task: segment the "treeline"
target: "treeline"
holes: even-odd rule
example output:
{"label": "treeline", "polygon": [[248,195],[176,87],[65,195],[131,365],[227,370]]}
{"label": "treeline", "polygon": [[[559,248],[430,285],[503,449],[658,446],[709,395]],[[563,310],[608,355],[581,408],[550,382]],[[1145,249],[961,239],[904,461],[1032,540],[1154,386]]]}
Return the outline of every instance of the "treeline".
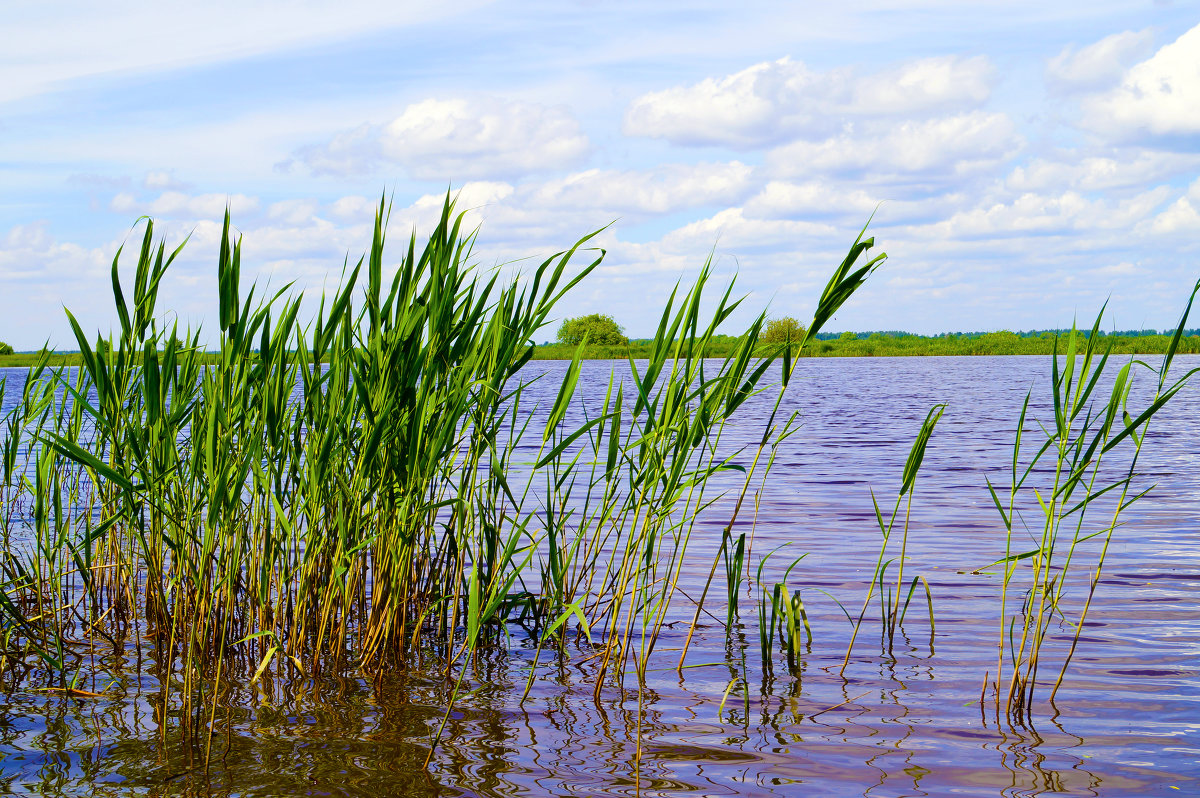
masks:
{"label": "treeline", "polygon": [[[1043,331],[1028,333],[1002,331],[983,333],[950,333],[933,336],[924,336],[901,332],[860,334],[850,332],[830,335],[820,334],[804,348],[800,356],[819,357],[926,356],[1024,355],[1048,355],[1054,352],[1056,336],[1064,336],[1070,331]],[[1111,344],[1115,354],[1153,354],[1166,352],[1172,336],[1154,332],[1126,331],[1118,333],[1101,333],[1105,344]],[[644,358],[651,350],[647,341],[635,339],[626,347],[605,346],[588,347],[584,356],[589,359]],[[549,344],[536,347],[534,359],[571,359],[575,347],[561,344]],[[716,336],[704,354],[708,357],[723,357],[736,347],[739,338],[731,336]],[[1184,354],[1200,354],[1200,329],[1186,330],[1178,351]],[[1059,341],[1060,352],[1065,345],[1065,341]]]}
{"label": "treeline", "polygon": [[[20,368],[33,367],[41,365],[51,368],[63,366],[71,367],[80,365],[82,361],[80,353],[76,350],[66,351],[57,351],[41,350],[33,352],[16,352],[8,354],[0,354],[0,368]],[[200,352],[197,356],[197,362],[201,365],[216,365],[220,359],[220,352]],[[141,362],[141,352],[132,356],[132,362]]]}
{"label": "treeline", "polygon": [[[819,357],[1027,355],[1048,355],[1054,351],[1056,334],[1063,336],[1070,331],[1002,332],[982,333],[948,333],[931,336],[924,336],[903,332],[846,333],[820,334],[806,346],[800,356]],[[1165,354],[1171,336],[1151,331],[1122,331],[1101,334],[1116,354]],[[644,359],[650,356],[653,348],[651,339],[631,339],[628,345],[596,345],[587,347],[584,354],[585,359]],[[569,360],[574,356],[576,347],[570,344],[550,343],[536,346],[533,355],[534,360]],[[740,336],[715,335],[704,351],[704,357],[723,357],[735,350],[741,340]],[[43,353],[0,354],[0,367],[25,367],[35,365]],[[1188,329],[1181,340],[1178,352],[1182,354],[1200,354],[1200,329]],[[48,355],[48,366],[79,365],[78,352],[55,352]],[[202,364],[216,363],[217,354],[204,353],[198,358]]]}

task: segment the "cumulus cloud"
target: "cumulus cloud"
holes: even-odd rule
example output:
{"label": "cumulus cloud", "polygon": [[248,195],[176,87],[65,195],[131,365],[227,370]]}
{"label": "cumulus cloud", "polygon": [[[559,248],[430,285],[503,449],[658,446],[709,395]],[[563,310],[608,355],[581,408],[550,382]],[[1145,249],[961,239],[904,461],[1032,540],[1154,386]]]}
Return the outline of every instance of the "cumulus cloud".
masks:
{"label": "cumulus cloud", "polygon": [[351,195],[342,197],[330,204],[328,211],[335,218],[342,221],[370,221],[380,205],[379,200],[360,196]]}
{"label": "cumulus cloud", "polygon": [[724,78],[709,78],[691,86],[681,86],[646,94],[634,100],[625,114],[624,131],[629,135],[663,138],[678,144],[691,145],[721,144],[738,147],[753,146],[776,140],[788,130],[810,124],[816,111],[815,103],[806,102],[806,95],[836,90],[844,84],[846,75],[830,74],[830,80],[839,86],[818,87],[819,75],[785,57],[773,62],[761,63]]}
{"label": "cumulus cloud", "polygon": [[620,214],[629,212],[655,214],[667,213],[684,208],[735,202],[752,186],[753,168],[738,161],[728,163],[672,164],[645,170],[607,171],[589,170],[546,182],[530,191],[528,199],[534,205],[548,208],[601,209]]}
{"label": "cumulus cloud", "polygon": [[[0,319],[0,338],[21,350],[41,346],[49,336],[52,344],[74,344],[74,339],[67,327],[62,309],[64,305],[73,309],[84,329],[94,329],[102,315],[97,309],[96,296],[104,297],[110,289],[107,279],[114,247],[91,247],[56,239],[45,220],[14,227],[0,235],[0,294],[20,299],[8,304],[5,317]],[[57,342],[51,331],[54,327],[60,332]]]}
{"label": "cumulus cloud", "polygon": [[294,199],[292,200],[285,200],[273,203],[267,208],[267,217],[272,220],[277,220],[289,224],[301,224],[311,221],[317,213],[317,202],[310,199]]}
{"label": "cumulus cloud", "polygon": [[1081,157],[1071,152],[1058,153],[1056,158],[1037,158],[1026,164],[1014,168],[1005,180],[1005,185],[1012,190],[1021,192],[1068,188],[1083,191],[1100,191],[1141,187],[1154,181],[1170,179],[1174,175],[1200,166],[1200,155],[1161,152],[1144,149],[1123,149],[1111,155]]}
{"label": "cumulus cloud", "polygon": [[1200,230],[1200,179],[1195,179],[1188,188],[1187,192],[1147,223],[1141,225],[1142,229],[1157,234],[1187,233],[1194,237]]}
{"label": "cumulus cloud", "polygon": [[172,170],[151,170],[146,173],[143,179],[143,187],[147,189],[158,190],[185,190],[191,187],[188,184],[178,180]]}
{"label": "cumulus cloud", "polygon": [[38,348],[49,339],[51,346],[77,347],[62,310],[64,305],[72,309],[85,330],[92,330],[106,323],[95,299],[104,297],[111,289],[106,277],[111,263],[112,249],[85,246],[55,238],[45,220],[16,226],[0,234],[0,295],[13,298],[0,321],[0,339],[21,350]]}
{"label": "cumulus cloud", "polygon": [[666,234],[661,241],[665,246],[677,248],[684,247],[710,246],[719,240],[723,248],[738,251],[748,251],[785,245],[794,246],[798,241],[827,240],[844,235],[845,231],[834,223],[804,220],[752,218],[740,207],[723,210],[709,217],[682,226]]}
{"label": "cumulus cloud", "polygon": [[[469,230],[480,226],[492,212],[514,194],[515,188],[510,184],[497,181],[474,181],[452,189],[451,196],[455,203],[455,213],[465,213],[464,227]],[[419,238],[432,232],[440,217],[447,194],[439,192],[421,195],[408,205],[385,207],[389,215],[390,227],[394,234],[406,237],[414,231]],[[375,215],[380,209],[380,199],[348,194],[323,207],[321,212],[323,216],[332,218],[343,224],[353,225],[363,228],[372,223]]]}
{"label": "cumulus cloud", "polygon": [[178,191],[167,191],[152,200],[141,200],[131,193],[125,192],[116,195],[110,203],[110,210],[120,213],[134,213],[155,217],[178,218],[221,218],[227,207],[233,215],[256,212],[259,207],[259,199],[241,194],[232,195],[212,193],[191,195]]}
{"label": "cumulus cloud", "polygon": [[1149,225],[1149,231],[1158,234],[1169,234],[1179,232],[1186,232],[1194,234],[1200,231],[1200,213],[1190,197],[1181,197],[1152,220]]}
{"label": "cumulus cloud", "polygon": [[480,97],[469,99],[428,99],[407,106],[397,118],[382,126],[364,124],[339,134],[325,144],[300,149],[293,158],[317,173],[343,175],[364,173],[386,162],[401,164],[414,179],[455,179],[505,177],[568,167],[578,162],[589,150],[589,142],[568,110],[533,103]]}
{"label": "cumulus cloud", "polygon": [[847,213],[870,214],[880,202],[880,198],[872,195],[860,188],[855,188],[824,181],[807,181],[800,183],[773,179],[760,192],[746,202],[744,209],[747,215],[758,218],[771,219],[824,216]]}
{"label": "cumulus cloud", "polygon": [[874,215],[876,225],[890,225],[928,223],[940,220],[969,202],[970,195],[960,191],[913,192],[907,197],[895,186],[863,188],[860,181],[822,177],[803,181],[772,180],[742,206],[747,218],[764,219],[787,219],[831,221],[844,225],[847,231],[861,225]]}
{"label": "cumulus cloud", "polygon": [[385,156],[406,165],[415,177],[435,178],[451,175],[508,175],[557,168],[573,164],[587,151],[588,141],[581,131],[576,120],[565,110],[530,103],[456,99],[452,100],[428,100],[410,106],[385,128],[382,145]]}
{"label": "cumulus cloud", "polygon": [[758,64],[731,75],[646,94],[633,100],[625,115],[624,128],[626,134],[660,138],[682,145],[720,145],[749,149],[801,135],[826,134],[833,115],[870,116],[925,113],[941,109],[977,105],[989,97],[992,69],[986,58],[948,56],[913,61],[862,77],[842,68],[819,73],[787,57]]}
{"label": "cumulus cloud", "polygon": [[907,114],[979,104],[988,99],[993,72],[990,62],[983,56],[964,58],[955,55],[921,59],[903,64],[896,68],[861,78],[855,83],[853,108],[861,113]]}
{"label": "cumulus cloud", "polygon": [[342,176],[363,174],[379,163],[381,156],[378,129],[367,122],[350,129],[339,133],[326,143],[306,146],[297,151],[291,159],[276,166],[285,170],[298,161],[315,174]]}
{"label": "cumulus cloud", "polygon": [[1150,58],[1131,67],[1115,89],[1086,98],[1084,102],[1085,122],[1092,130],[1122,134],[1149,133],[1156,136],[1193,136],[1200,133],[1200,24],[1178,37],[1176,41],[1161,48]]}
{"label": "cumulus cloud", "polygon": [[965,239],[974,238],[1050,235],[1103,230],[1127,230],[1150,216],[1169,196],[1169,188],[1159,187],[1120,201],[1102,198],[1093,199],[1073,190],[1054,194],[1025,193],[1009,202],[960,211],[945,221],[922,228],[921,234],[928,237]]}
{"label": "cumulus cloud", "polygon": [[0,279],[5,281],[30,280],[51,283],[57,280],[75,278],[104,268],[106,260],[102,250],[85,248],[73,243],[57,241],[50,233],[45,221],[11,227],[0,242]]}
{"label": "cumulus cloud", "polygon": [[932,173],[963,174],[993,165],[1015,153],[1022,143],[1012,121],[1005,113],[973,112],[928,120],[877,124],[858,129],[852,128],[837,136],[816,142],[799,140],[773,150],[768,157],[768,164],[776,175],[793,176],[821,173],[867,172],[879,176],[898,174]]}
{"label": "cumulus cloud", "polygon": [[1091,90],[1108,87],[1117,82],[1130,65],[1149,54],[1153,43],[1153,33],[1147,29],[1138,32],[1128,31],[1108,36],[1095,43],[1078,49],[1070,44],[1046,64],[1046,80],[1052,87],[1062,90]]}
{"label": "cumulus cloud", "polygon": [[[560,236],[572,236],[620,218],[644,218],[696,207],[730,205],[739,201],[756,188],[755,169],[748,165],[735,161],[727,163],[669,164],[642,170],[588,170],[557,178],[527,182],[517,186],[503,181],[473,181],[451,190],[458,211],[467,212],[467,226],[486,223],[484,233],[491,242],[501,238],[512,243],[523,237],[545,236],[549,245],[561,244]],[[437,221],[446,194],[437,191],[421,196],[407,206],[392,209],[392,222],[397,229],[426,231]],[[346,222],[369,221],[378,208],[379,200],[353,195],[340,198],[325,207],[327,216]]]}

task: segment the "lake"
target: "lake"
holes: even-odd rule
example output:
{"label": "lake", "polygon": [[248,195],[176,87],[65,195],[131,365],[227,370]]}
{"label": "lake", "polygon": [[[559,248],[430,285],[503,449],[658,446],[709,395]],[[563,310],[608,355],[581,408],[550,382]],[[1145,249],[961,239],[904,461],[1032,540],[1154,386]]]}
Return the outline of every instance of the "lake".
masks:
{"label": "lake", "polygon": [[[180,740],[155,700],[156,676],[132,650],[96,667],[108,680],[86,686],[97,697],[69,697],[36,689],[37,674],[0,697],[0,785],[14,795],[514,795],[879,796],[1188,795],[1200,793],[1200,432],[1200,390],[1188,387],[1153,422],[1138,469],[1141,487],[1156,488],[1126,512],[1111,544],[1071,666],[1052,706],[1042,688],[1030,716],[1017,722],[980,697],[986,674],[995,672],[1004,627],[998,609],[1004,529],[984,480],[1006,485],[1020,405],[1031,387],[1030,417],[1051,418],[1047,357],[913,358],[803,359],[785,397],[784,409],[800,411],[802,425],[783,446],[754,509],[738,517],[750,545],[738,623],[726,630],[722,595],[698,624],[683,670],[675,667],[695,610],[685,599],[675,602],[643,688],[633,675],[595,692],[596,663],[582,647],[566,662],[541,657],[518,635],[507,653],[483,657],[469,669],[427,772],[422,765],[455,684],[422,663],[369,680],[341,675],[289,683],[276,679],[230,686],[219,697],[211,740]],[[928,446],[912,504],[905,573],[926,578],[934,611],[933,629],[921,588],[889,650],[881,645],[878,621],[865,625],[841,676],[850,631],[871,580],[881,542],[870,492],[890,512],[912,442],[931,404],[948,403]],[[800,555],[786,582],[802,591],[812,634],[793,676],[778,655],[772,673],[764,674],[759,658],[756,567],[773,550],[763,577],[769,585]],[[727,515],[727,501],[700,525],[678,587],[685,597],[703,592]],[[724,438],[729,451],[757,442],[774,397],[765,394],[749,402]],[[585,362],[580,391],[593,398],[620,363]],[[545,391],[556,391],[565,363],[533,362],[524,374],[546,373]],[[1051,637],[1057,652],[1074,636],[1067,617]],[[1065,604],[1070,617],[1088,588],[1083,579]],[[24,372],[9,369],[8,403]],[[1200,366],[1200,356],[1180,356],[1177,370]],[[533,667],[529,698],[520,700]]]}

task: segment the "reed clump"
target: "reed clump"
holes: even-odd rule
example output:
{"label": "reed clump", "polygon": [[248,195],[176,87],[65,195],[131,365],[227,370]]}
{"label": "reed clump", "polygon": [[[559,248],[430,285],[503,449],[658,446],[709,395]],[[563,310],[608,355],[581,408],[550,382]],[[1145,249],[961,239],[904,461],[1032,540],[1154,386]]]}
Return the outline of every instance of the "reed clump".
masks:
{"label": "reed clump", "polygon": [[[449,197],[423,250],[411,236],[392,278],[385,282],[386,205],[381,202],[370,247],[307,324],[288,290],[264,297],[240,284],[242,249],[226,215],[218,259],[219,339],[216,353],[202,353],[200,331],[163,323],[156,313],[159,286],[184,245],[169,252],[147,221],[130,286],[113,260],[112,287],[118,329],[92,337],[68,314],[80,352],[77,370],[36,361],[3,424],[0,672],[15,680],[35,668],[74,688],[87,652],[106,647],[152,659],[164,699],[179,700],[183,717],[203,723],[223,680],[349,672],[371,674],[429,657],[447,672],[524,629],[540,655],[566,656],[573,638],[600,662],[596,691],[632,666],[641,678],[672,605],[697,519],[718,507],[714,477],[736,477],[722,553],[746,497],[770,469],[776,447],[794,428],[796,417],[777,420],[782,391],[754,452],[727,452],[720,439],[729,419],[767,384],[769,367],[782,362],[784,385],[796,365],[790,346],[763,351],[761,314],[718,361],[705,360],[720,327],[739,305],[730,286],[708,301],[709,267],[668,299],[646,360],[610,378],[603,397],[579,395],[580,362],[588,342],[579,345],[551,406],[534,407],[522,369],[558,301],[604,258],[585,238],[508,283],[471,265],[473,239]],[[860,236],[830,281],[808,330],[814,335],[885,257],[863,258],[874,242]]]}
{"label": "reed clump", "polygon": [[[74,691],[97,649],[150,660],[164,702],[175,701],[185,723],[212,731],[218,693],[228,681],[350,673],[368,676],[415,663],[461,681],[481,653],[509,651],[515,634],[534,652],[525,695],[541,657],[565,659],[581,648],[600,692],[633,675],[641,682],[681,599],[694,606],[677,664],[681,671],[702,613],[735,628],[743,590],[756,580],[762,673],[768,679],[781,652],[796,677],[814,640],[796,556],[778,578],[766,579],[768,554],[751,580],[754,528],[743,523],[800,417],[784,410],[784,395],[800,358],[812,353],[819,332],[885,258],[861,232],[833,273],[798,341],[764,342],[764,314],[737,337],[718,332],[740,304],[731,285],[710,297],[711,264],[667,299],[654,337],[598,390],[580,391],[581,363],[591,350],[586,336],[574,350],[550,403],[536,404],[526,366],[560,299],[597,267],[605,254],[586,237],[508,282],[471,265],[474,240],[449,197],[423,249],[411,235],[390,278],[385,280],[386,203],[380,203],[370,248],[306,323],[288,289],[265,297],[241,285],[241,246],[226,214],[218,260],[218,350],[202,352],[200,331],[163,323],[156,313],[159,286],[184,245],[169,252],[147,221],[130,284],[113,260],[114,333],[90,337],[68,313],[80,352],[75,370],[38,356],[2,419],[0,459],[0,677],[13,685],[32,673]],[[1051,368],[1055,415],[1031,457],[1025,447],[1026,411],[1022,410],[1008,488],[990,486],[1005,534],[997,673],[984,678],[997,707],[1016,717],[1030,713],[1054,625],[1067,622],[1075,636],[1058,661],[1057,691],[1078,643],[1120,514],[1139,498],[1134,471],[1150,420],[1188,381],[1167,376],[1184,336],[1186,311],[1155,375],[1155,394],[1143,411],[1128,410],[1135,360],[1119,368],[1106,399],[1097,391],[1117,342],[1072,331]],[[890,514],[874,506],[882,544],[858,619],[842,607],[852,628],[843,671],[876,596],[883,652],[890,655],[912,599],[922,584],[932,638],[934,607],[929,585],[906,569],[911,506],[925,450],[945,406],[932,408],[916,437]],[[732,450],[723,436],[741,407],[771,386],[777,392],[754,446]],[[715,520],[721,531],[699,596],[679,590],[699,524]],[[724,572],[724,619],[707,610]],[[1018,542],[1025,528],[1040,529],[1030,549]],[[1082,555],[1089,540],[1100,544],[1086,571]],[[1118,473],[1109,465],[1117,449],[1130,455]]]}
{"label": "reed clump", "polygon": [[[1055,356],[1050,359],[1053,418],[1036,421],[1029,416],[1031,395],[1027,394],[1018,419],[1007,486],[987,485],[1005,532],[1005,555],[990,567],[1002,567],[996,670],[985,680],[982,701],[990,690],[995,711],[1018,723],[1032,715],[1037,687],[1048,688],[1052,705],[1080,641],[1105,564],[1110,545],[1126,510],[1150,490],[1137,487],[1138,465],[1154,416],[1185,387],[1198,368],[1173,378],[1170,369],[1183,341],[1188,317],[1200,285],[1198,281],[1158,366],[1130,358],[1112,373],[1115,342],[1098,335],[1103,310],[1087,334],[1072,329],[1064,340],[1055,340]],[[1137,373],[1149,373],[1152,391],[1141,408],[1130,409]],[[1054,646],[1057,630],[1065,629],[1069,644]],[[1038,677],[1049,668],[1054,682]]]}

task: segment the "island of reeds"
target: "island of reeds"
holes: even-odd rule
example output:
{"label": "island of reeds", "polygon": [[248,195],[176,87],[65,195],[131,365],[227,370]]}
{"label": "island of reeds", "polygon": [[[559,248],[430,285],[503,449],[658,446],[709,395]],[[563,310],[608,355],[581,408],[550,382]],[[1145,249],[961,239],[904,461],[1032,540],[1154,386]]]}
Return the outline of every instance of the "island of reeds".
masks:
{"label": "island of reeds", "polygon": [[[602,261],[589,236],[508,282],[473,267],[473,239],[448,197],[436,228],[420,248],[415,233],[401,247],[394,274],[385,269],[386,206],[381,202],[370,247],[308,321],[300,318],[300,298],[240,285],[241,247],[226,216],[217,263],[219,345],[203,352],[200,331],[161,321],[157,291],[183,246],[169,251],[148,220],[132,269],[118,251],[111,272],[117,329],[91,335],[68,314],[80,353],[75,369],[38,355],[20,384],[6,385],[0,472],[0,682],[9,690],[34,680],[47,689],[82,692],[101,651],[132,657],[155,674],[162,703],[176,708],[186,730],[209,729],[225,682],[349,673],[368,676],[419,661],[457,679],[481,652],[503,652],[520,640],[540,658],[585,657],[595,663],[595,695],[631,676],[641,682],[671,612],[734,621],[745,586],[755,586],[763,671],[793,670],[811,633],[793,565],[771,579],[771,554],[755,556],[741,523],[799,420],[782,402],[801,356],[826,344],[817,335],[885,258],[861,232],[833,272],[800,339],[766,342],[764,313],[735,337],[719,332],[740,303],[731,284],[711,292],[709,266],[667,298],[653,339],[629,348],[603,390],[582,398],[578,390],[587,337],[577,344],[550,403],[534,407],[526,364],[538,355],[558,302]],[[1154,397],[1144,408],[1129,407],[1135,363],[1104,379],[1114,344],[1095,327],[1052,341],[1054,418],[1038,427],[1020,410],[1010,478],[991,487],[1007,545],[993,564],[1005,574],[998,606],[1001,658],[984,687],[1000,710],[1029,713],[1049,629],[1064,618],[1065,575],[1085,545],[1107,547],[1123,513],[1141,494],[1134,469],[1151,419],[1187,381],[1167,376],[1184,336],[1186,311],[1156,370]],[[925,447],[942,413],[939,405],[918,431],[892,507],[875,505],[882,546],[848,645],[876,615],[886,649],[915,597],[935,624],[935,603],[922,577],[904,570],[909,511]],[[751,397],[770,406],[752,448],[729,450],[721,438]],[[680,596],[680,573],[694,560],[710,575],[701,595]],[[697,545],[699,522],[716,514],[721,535]],[[1042,533],[1031,550],[1015,534],[1033,518]],[[1053,668],[1060,682],[1078,640]]]}

